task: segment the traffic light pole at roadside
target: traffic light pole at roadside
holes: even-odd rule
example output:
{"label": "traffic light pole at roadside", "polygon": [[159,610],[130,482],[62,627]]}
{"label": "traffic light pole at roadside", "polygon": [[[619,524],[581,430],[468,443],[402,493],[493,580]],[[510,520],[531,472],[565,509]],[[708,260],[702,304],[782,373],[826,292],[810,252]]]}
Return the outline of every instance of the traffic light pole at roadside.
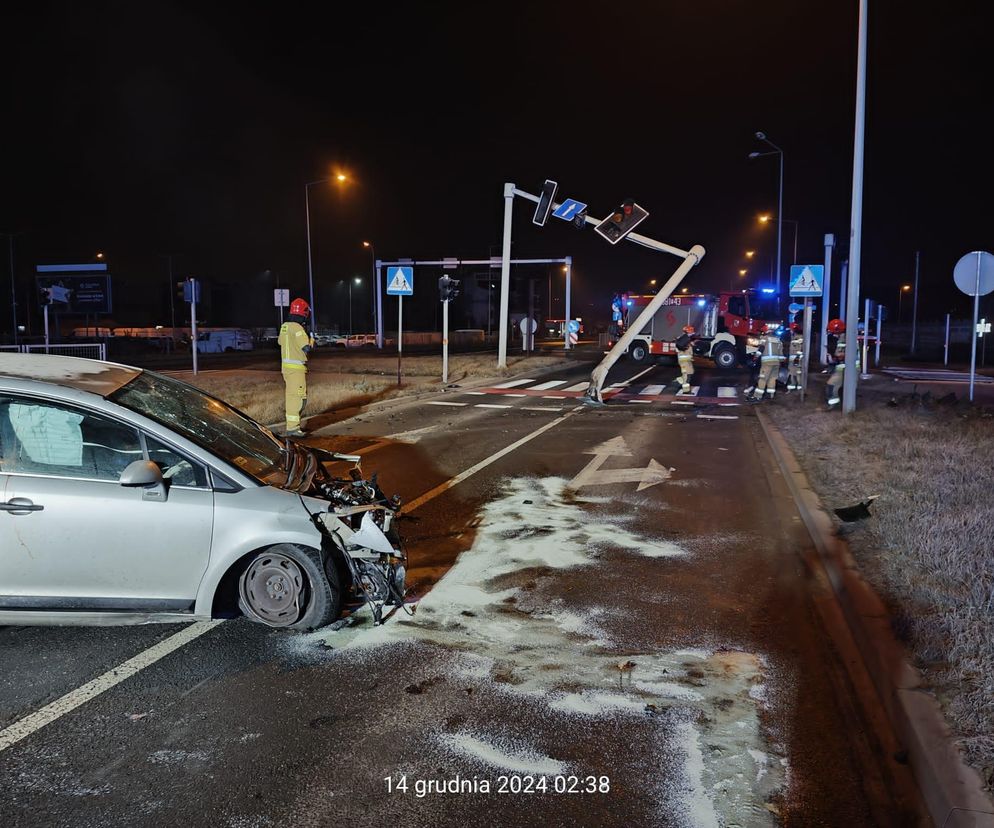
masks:
{"label": "traffic light pole at roadside", "polygon": [[448,318],[449,302],[459,294],[459,281],[445,275],[440,278],[438,283],[441,302],[443,306],[442,361],[442,381],[444,386],[448,381]]}

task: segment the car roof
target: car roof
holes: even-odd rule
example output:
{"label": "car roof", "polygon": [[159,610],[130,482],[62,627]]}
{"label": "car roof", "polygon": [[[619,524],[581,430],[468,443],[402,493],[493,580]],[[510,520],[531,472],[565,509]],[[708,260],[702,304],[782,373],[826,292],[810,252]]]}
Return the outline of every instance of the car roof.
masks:
{"label": "car roof", "polygon": [[119,364],[75,357],[38,354],[0,353],[0,378],[10,378],[58,385],[92,393],[107,397],[142,373],[141,369]]}

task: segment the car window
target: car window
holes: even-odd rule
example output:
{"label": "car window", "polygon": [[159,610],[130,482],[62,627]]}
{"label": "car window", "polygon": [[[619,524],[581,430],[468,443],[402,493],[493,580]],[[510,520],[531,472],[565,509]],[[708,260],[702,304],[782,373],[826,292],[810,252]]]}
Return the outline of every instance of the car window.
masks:
{"label": "car window", "polygon": [[270,431],[221,401],[191,386],[172,378],[145,371],[110,396],[111,400],[153,420],[251,475],[264,484],[283,486],[287,477],[282,443]]}
{"label": "car window", "polygon": [[173,485],[202,488],[207,488],[207,476],[206,469],[200,464],[193,460],[186,457],[153,437],[146,435],[145,439],[148,459],[157,464],[163,473],[163,478],[170,481]]}
{"label": "car window", "polygon": [[0,395],[0,471],[113,481],[117,481],[125,467],[135,460],[144,459],[137,430],[109,418],[80,409],[31,399]]}

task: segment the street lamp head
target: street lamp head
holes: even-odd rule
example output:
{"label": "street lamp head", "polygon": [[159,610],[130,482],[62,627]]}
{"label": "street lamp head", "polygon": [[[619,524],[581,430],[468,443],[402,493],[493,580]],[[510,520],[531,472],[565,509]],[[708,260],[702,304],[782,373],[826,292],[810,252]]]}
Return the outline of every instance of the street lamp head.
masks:
{"label": "street lamp head", "polygon": [[335,177],[335,179],[339,182],[343,182],[347,180],[347,176],[343,173],[338,173]]}
{"label": "street lamp head", "polygon": [[359,277],[354,277],[354,282],[357,284],[361,284],[361,278]]}
{"label": "street lamp head", "polygon": [[753,250],[746,250],[745,253],[746,258],[751,259],[755,255],[755,251]]}
{"label": "street lamp head", "polygon": [[745,269],[739,269],[739,274],[740,276],[744,276],[747,275],[747,270]]}
{"label": "street lamp head", "polygon": [[372,244],[368,241],[363,241],[361,245],[365,248],[370,248]]}
{"label": "street lamp head", "polygon": [[752,151],[754,152],[750,152],[748,157],[751,161],[763,155],[765,153],[761,153],[757,151]]}
{"label": "street lamp head", "polygon": [[912,287],[910,284],[904,284],[906,285],[902,285],[902,291],[910,291]]}
{"label": "street lamp head", "polygon": [[763,224],[767,223],[771,220],[771,216],[768,214],[763,214],[758,217],[759,222]]}
{"label": "street lamp head", "polygon": [[756,133],[755,131],[755,137],[759,140],[766,140],[767,137],[765,133],[761,131],[757,131]]}

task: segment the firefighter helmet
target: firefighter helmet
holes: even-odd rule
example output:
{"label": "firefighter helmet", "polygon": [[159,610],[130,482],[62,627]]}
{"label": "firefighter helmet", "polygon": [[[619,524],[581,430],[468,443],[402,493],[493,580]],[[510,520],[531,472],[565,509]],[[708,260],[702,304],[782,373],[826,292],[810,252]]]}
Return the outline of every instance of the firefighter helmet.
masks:
{"label": "firefighter helmet", "polygon": [[691,335],[695,333],[695,328],[691,325],[687,325],[682,328],[684,333]]}
{"label": "firefighter helmet", "polygon": [[828,322],[826,327],[828,332],[835,335],[845,332],[846,326],[843,320],[836,318]]}
{"label": "firefighter helmet", "polygon": [[305,317],[310,315],[310,308],[307,302],[301,298],[296,298],[291,303],[289,309],[290,315],[303,316]]}

